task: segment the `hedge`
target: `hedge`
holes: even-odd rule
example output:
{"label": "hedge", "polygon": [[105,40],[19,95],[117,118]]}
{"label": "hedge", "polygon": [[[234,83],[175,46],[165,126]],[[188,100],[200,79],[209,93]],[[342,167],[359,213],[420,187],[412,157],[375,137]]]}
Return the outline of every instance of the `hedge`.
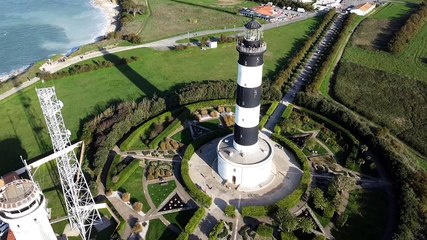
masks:
{"label": "hedge", "polygon": [[181,166],[181,174],[185,185],[191,196],[202,206],[209,207],[212,202],[212,198],[206,194],[198,188],[196,186],[192,181],[189,175],[189,161],[191,157],[198,148],[204,144],[212,140],[226,135],[230,133],[230,130],[226,129],[222,129],[217,131],[206,134],[189,144],[184,154]]}
{"label": "hedge", "polygon": [[273,101],[270,106],[266,113],[266,115],[272,116],[270,115],[272,115],[279,104],[279,102],[277,101]]}
{"label": "hedge", "polygon": [[210,233],[209,234],[209,240],[217,240],[218,238],[218,236],[222,231],[224,227],[224,223],[225,224],[223,220],[220,220],[214,227]]}
{"label": "hedge", "polygon": [[260,224],[257,229],[256,232],[259,235],[263,237],[267,237],[269,238],[273,237],[273,228],[264,224]]}
{"label": "hedge", "polygon": [[188,235],[192,234],[203,218],[205,214],[205,208],[201,207],[200,207],[190,219],[186,225],[185,227],[185,231]]}
{"label": "hedge", "polygon": [[186,110],[185,110],[165,129],[155,138],[149,143],[149,148],[152,149],[156,149],[161,141],[162,141],[168,136],[174,132],[180,125],[181,127],[181,123],[190,116],[190,112]]}
{"label": "hedge", "polygon": [[247,207],[242,207],[242,216],[253,217],[259,217],[266,216],[267,214],[267,210],[266,206],[245,206]]}
{"label": "hedge", "polygon": [[139,160],[135,159],[129,164],[129,165],[118,174],[119,179],[118,182],[110,184],[112,189],[117,189],[123,185],[128,179],[137,169],[139,166]]}
{"label": "hedge", "polygon": [[107,188],[111,187],[112,183],[111,181],[113,176],[112,177],[112,172],[122,159],[120,155],[116,154],[111,164],[107,174],[106,184],[106,188]]}
{"label": "hedge", "polygon": [[173,112],[169,111],[149,120],[144,123],[129,135],[130,136],[126,138],[126,140],[121,143],[120,148],[122,151],[126,151],[131,150],[130,146],[134,145],[136,141],[140,141],[140,136],[145,134],[151,127],[153,123],[158,122],[163,122],[165,121],[167,117],[172,116],[172,113]]}
{"label": "hedge", "polygon": [[177,240],[188,240],[190,235],[186,232],[184,231],[182,231],[177,238]]}
{"label": "hedge", "polygon": [[[289,209],[298,204],[298,203],[303,195],[308,193],[308,188],[310,184],[311,180],[310,168],[309,163],[307,158],[301,150],[291,141],[277,134],[273,134],[272,139],[288,149],[296,156],[296,159],[302,167],[303,175],[299,184],[295,190],[288,196],[276,202],[270,209],[281,208]],[[247,206],[242,208],[242,216],[259,217],[263,216],[267,216],[268,212],[269,206]]]}
{"label": "hedge", "polygon": [[294,105],[293,104],[289,104],[285,109],[281,116],[284,120],[290,119],[289,118],[293,110]]}
{"label": "hedge", "polygon": [[269,115],[264,115],[261,119],[259,123],[259,128],[261,131],[262,127],[263,129],[265,125],[270,117]]}

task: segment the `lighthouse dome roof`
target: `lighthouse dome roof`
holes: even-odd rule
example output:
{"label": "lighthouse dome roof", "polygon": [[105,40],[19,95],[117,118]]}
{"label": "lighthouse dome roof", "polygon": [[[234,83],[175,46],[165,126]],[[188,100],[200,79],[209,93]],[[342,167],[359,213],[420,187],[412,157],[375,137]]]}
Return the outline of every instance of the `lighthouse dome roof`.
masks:
{"label": "lighthouse dome roof", "polygon": [[251,21],[245,24],[245,28],[250,30],[254,29],[258,29],[262,27],[260,23],[259,23],[253,19]]}

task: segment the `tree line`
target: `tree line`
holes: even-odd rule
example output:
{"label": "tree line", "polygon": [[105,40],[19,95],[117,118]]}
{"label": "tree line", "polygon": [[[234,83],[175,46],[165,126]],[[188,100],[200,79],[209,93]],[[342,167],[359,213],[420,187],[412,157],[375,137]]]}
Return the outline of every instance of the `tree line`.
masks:
{"label": "tree line", "polygon": [[279,71],[275,78],[273,86],[280,90],[284,90],[286,84],[291,84],[290,79],[296,71],[304,59],[307,54],[312,48],[318,40],[324,31],[327,26],[331,23],[334,18],[336,14],[335,9],[331,9],[326,15],[323,20],[319,25],[311,36],[307,39],[305,43],[298,52],[290,61],[287,65],[287,67]]}
{"label": "tree line", "polygon": [[389,47],[389,51],[393,53],[397,53],[403,51],[405,47],[420,31],[426,22],[427,20],[427,0],[425,0],[419,5],[418,9],[414,11],[406,21],[402,27],[395,33],[390,42]]}

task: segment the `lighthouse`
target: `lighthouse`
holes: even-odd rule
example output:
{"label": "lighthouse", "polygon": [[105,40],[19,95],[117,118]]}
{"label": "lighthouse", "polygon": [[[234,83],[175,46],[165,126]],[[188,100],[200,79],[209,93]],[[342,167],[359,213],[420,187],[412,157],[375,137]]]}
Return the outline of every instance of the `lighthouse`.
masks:
{"label": "lighthouse", "polygon": [[227,136],[220,141],[217,146],[218,172],[222,179],[234,185],[236,189],[246,191],[259,189],[266,185],[272,177],[272,170],[273,148],[270,142],[265,139],[259,137],[260,100],[261,98],[262,86],[263,55],[267,48],[266,44],[262,39],[262,27],[256,20],[252,20],[246,24],[243,38],[238,41],[236,48],[239,54],[237,69],[238,73],[237,80],[234,134]]}

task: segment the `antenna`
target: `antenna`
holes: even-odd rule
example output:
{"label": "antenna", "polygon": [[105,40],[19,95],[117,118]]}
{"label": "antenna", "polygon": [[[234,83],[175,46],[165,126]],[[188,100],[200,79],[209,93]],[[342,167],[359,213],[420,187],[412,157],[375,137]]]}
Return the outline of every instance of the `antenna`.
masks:
{"label": "antenna", "polygon": [[81,238],[85,240],[90,237],[92,227],[95,222],[102,221],[98,211],[95,207],[95,203],[83,173],[82,173],[79,162],[73,149],[70,151],[65,150],[71,146],[70,137],[70,132],[65,126],[61,111],[63,104],[57,98],[54,86],[46,88],[36,89],[37,94],[46,123],[53,147],[54,153],[60,155],[56,159],[56,163],[58,170],[63,193],[71,228],[79,231]]}

